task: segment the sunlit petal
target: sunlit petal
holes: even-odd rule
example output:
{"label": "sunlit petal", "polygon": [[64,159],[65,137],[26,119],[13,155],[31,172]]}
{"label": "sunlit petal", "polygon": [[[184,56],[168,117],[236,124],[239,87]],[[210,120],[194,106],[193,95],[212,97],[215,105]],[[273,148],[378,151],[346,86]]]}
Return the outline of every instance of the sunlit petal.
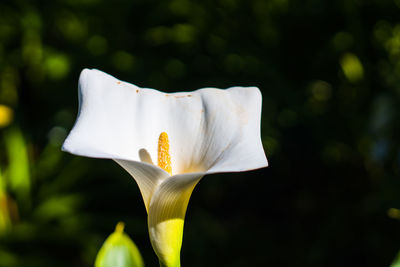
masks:
{"label": "sunlit petal", "polygon": [[156,90],[140,88],[134,85],[122,82],[111,76],[99,71],[85,69],[81,75],[79,85],[80,109],[76,123],[64,144],[63,149],[77,155],[138,161],[146,161],[140,158],[140,152],[146,152],[148,162],[154,162],[157,157],[157,141],[160,133],[167,132],[170,138],[172,163],[172,174],[209,171],[214,172],[221,172],[242,171],[268,166],[260,138],[261,95],[257,87],[235,87],[225,90],[210,88],[201,89],[193,92],[168,94]]}

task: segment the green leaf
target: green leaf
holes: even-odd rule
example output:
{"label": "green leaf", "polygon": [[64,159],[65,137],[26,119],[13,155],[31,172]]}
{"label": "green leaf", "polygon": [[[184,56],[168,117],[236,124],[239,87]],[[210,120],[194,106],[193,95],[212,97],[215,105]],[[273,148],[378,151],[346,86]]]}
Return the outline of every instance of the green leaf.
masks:
{"label": "green leaf", "polygon": [[95,267],[142,267],[144,266],[142,258],[140,253],[134,242],[130,239],[128,235],[123,232],[124,227],[124,223],[119,222],[116,227],[115,232],[110,235],[106,240],[97,255],[95,263]]}

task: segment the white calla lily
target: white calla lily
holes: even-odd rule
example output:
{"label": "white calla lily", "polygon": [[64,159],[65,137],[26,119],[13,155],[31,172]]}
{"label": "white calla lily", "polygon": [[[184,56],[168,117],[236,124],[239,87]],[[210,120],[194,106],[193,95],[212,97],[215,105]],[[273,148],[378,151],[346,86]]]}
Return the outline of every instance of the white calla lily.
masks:
{"label": "white calla lily", "polygon": [[79,80],[79,113],[75,124],[63,145],[63,150],[81,156],[113,159],[133,176],[139,186],[148,214],[148,227],[152,245],[163,266],[180,266],[180,252],[182,241],[184,219],[190,196],[195,186],[204,175],[213,173],[245,171],[264,167],[268,165],[260,138],[261,94],[257,87],[234,87],[224,90],[212,88],[206,88],[191,92],[165,93],[152,89],[141,88],[119,80],[101,71],[84,69]]}

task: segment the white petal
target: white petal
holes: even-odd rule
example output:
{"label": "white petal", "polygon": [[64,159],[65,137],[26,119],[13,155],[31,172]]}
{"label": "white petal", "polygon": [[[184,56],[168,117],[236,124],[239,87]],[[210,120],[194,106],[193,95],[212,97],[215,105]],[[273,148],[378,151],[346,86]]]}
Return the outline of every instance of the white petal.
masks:
{"label": "white petal", "polygon": [[198,108],[202,114],[201,118],[197,120],[189,117],[179,116],[177,109],[176,114],[177,120],[182,124],[184,121],[186,127],[182,128],[176,127],[175,139],[171,138],[172,141],[171,148],[177,147],[178,151],[172,154],[172,158],[177,157],[178,167],[179,172],[183,173],[190,172],[194,167],[194,171],[207,171],[207,173],[242,171],[255,169],[267,166],[267,162],[261,142],[260,131],[261,107],[261,94],[257,87],[234,87],[226,90],[212,89],[202,89],[195,92],[202,98]]}
{"label": "white petal", "polygon": [[[222,172],[241,171],[265,167],[267,163],[261,142],[260,133],[261,95],[258,89],[254,87],[235,87],[225,90],[211,88],[201,89],[193,92],[168,94],[151,89],[143,89],[131,84],[120,81],[111,76],[100,71],[84,69],[81,75],[79,83],[79,89],[80,109],[76,123],[63,146],[63,150],[80,155],[92,157],[101,157],[133,161],[157,162],[157,141],[161,132],[168,132],[170,143],[173,174],[196,172]],[[140,155],[144,151],[147,158]]]}
{"label": "white petal", "polygon": [[200,180],[205,173],[192,173],[173,176],[167,178],[158,186],[151,199],[148,215],[148,225],[150,238],[153,248],[160,260],[166,266],[180,266],[179,262],[180,258],[180,252],[182,243],[184,220],[187,207],[191,194],[195,186]]}

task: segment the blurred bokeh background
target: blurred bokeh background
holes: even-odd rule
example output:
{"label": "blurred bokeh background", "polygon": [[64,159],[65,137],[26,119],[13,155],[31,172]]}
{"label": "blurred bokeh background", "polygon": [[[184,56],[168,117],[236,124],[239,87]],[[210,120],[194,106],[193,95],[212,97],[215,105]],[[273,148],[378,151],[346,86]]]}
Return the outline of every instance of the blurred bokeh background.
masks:
{"label": "blurred bokeh background", "polygon": [[182,266],[389,266],[400,246],[400,0],[166,0],[132,0],[128,1],[80,0],[46,1],[1,0],[0,5],[0,266],[92,266],[97,252],[118,221],[126,222],[126,231],[138,245],[147,266],[159,266],[149,241],[146,223],[146,214],[138,188],[131,177],[111,160],[89,159],[62,153],[60,147],[77,115],[77,81],[82,68],[97,68],[136,85],[167,91],[188,91],[209,86],[224,88],[235,85],[257,85],[263,92],[262,137],[270,167],[247,173],[206,176],[195,189],[187,213],[182,253]]}

